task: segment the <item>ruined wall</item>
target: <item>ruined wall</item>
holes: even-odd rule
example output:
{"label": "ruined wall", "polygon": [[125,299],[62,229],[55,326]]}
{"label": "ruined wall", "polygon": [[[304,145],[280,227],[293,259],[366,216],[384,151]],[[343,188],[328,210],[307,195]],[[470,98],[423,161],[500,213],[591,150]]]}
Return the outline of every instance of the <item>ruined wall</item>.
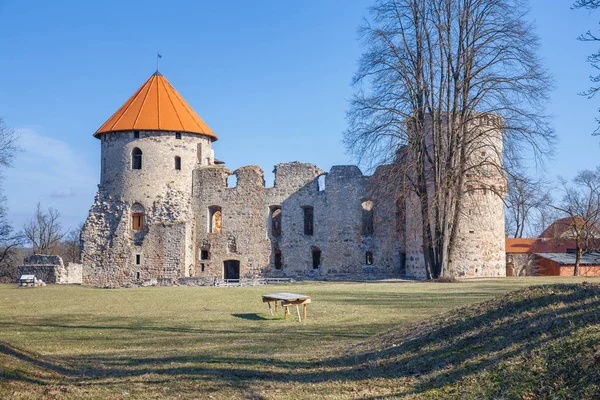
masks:
{"label": "ruined wall", "polygon": [[[390,276],[398,272],[399,254],[395,245],[386,245],[394,239],[387,230],[381,230],[380,226],[395,227],[395,222],[388,222],[387,209],[380,208],[375,201],[375,229],[372,235],[363,235],[362,230],[362,201],[373,198],[367,191],[367,180],[356,166],[336,166],[327,174],[313,165],[294,162],[280,164],[275,167],[275,179],[273,188],[264,188],[263,170],[256,166],[243,167],[235,171],[238,186],[227,188],[226,181],[231,172],[223,167],[202,167],[194,172],[193,210],[195,215],[197,259],[194,275],[224,278],[224,263],[227,259],[240,261],[240,277],[270,276],[277,277],[360,277],[365,275]],[[222,226],[220,232],[210,232],[210,209],[217,206],[222,212]],[[304,223],[304,210],[311,206],[313,214],[312,234],[305,234]],[[273,233],[271,214],[276,207],[281,209],[280,235]],[[316,269],[313,263],[313,249],[321,251],[320,264]],[[365,251],[373,253],[373,264],[366,266]],[[276,252],[280,254],[281,261],[280,269],[275,263]],[[319,178],[325,174],[324,187],[319,187]]]}
{"label": "ruined wall", "polygon": [[72,263],[65,267],[62,259],[60,256],[36,254],[25,259],[23,265],[18,267],[18,275],[34,275],[46,283],[53,284],[82,284],[81,273],[81,265]]}

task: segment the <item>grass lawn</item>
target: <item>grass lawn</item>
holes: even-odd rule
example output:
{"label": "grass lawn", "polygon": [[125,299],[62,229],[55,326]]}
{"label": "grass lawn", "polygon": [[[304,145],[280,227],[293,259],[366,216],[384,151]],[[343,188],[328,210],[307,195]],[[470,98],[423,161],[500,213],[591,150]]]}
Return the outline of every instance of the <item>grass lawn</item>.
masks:
{"label": "grass lawn", "polygon": [[[554,282],[600,282],[594,278],[505,278],[443,283],[399,282],[371,283],[308,283],[242,288],[157,287],[109,290],[75,286],[50,286],[32,289],[20,289],[13,285],[0,285],[0,398],[196,398],[291,399],[314,398],[396,398],[399,388],[418,384],[403,376],[363,373],[355,367],[367,363],[357,350],[364,343],[371,343],[391,328],[406,328],[455,308],[480,302],[523,287]],[[282,313],[271,317],[260,295],[275,292],[294,292],[312,296],[313,302],[308,308],[308,319],[298,324],[293,317],[284,322]],[[428,396],[422,390],[413,396]]]}

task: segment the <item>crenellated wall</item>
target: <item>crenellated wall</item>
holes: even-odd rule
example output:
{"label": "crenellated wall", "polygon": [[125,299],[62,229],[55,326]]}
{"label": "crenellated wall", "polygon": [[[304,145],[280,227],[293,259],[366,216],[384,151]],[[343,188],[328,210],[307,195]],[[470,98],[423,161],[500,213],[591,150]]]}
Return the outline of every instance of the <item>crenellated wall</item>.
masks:
{"label": "crenellated wall", "polygon": [[[375,225],[373,235],[362,234],[362,201],[375,199],[368,192],[369,177],[365,177],[356,166],[334,166],[328,174],[313,165],[294,162],[280,164],[275,167],[274,187],[264,188],[263,170],[256,166],[246,166],[235,171],[238,186],[231,188],[226,187],[227,177],[233,173],[224,167],[212,166],[202,167],[194,171],[192,206],[195,214],[197,258],[195,275],[224,278],[224,262],[228,260],[240,261],[240,277],[272,276],[277,277],[325,277],[394,276],[398,274],[400,256],[398,246],[388,246],[383,242],[389,242],[389,226],[395,226],[395,221],[390,222],[385,209],[379,210],[377,200],[374,205]],[[217,233],[209,232],[210,207],[218,206],[222,213],[222,231]],[[304,210],[307,206],[313,208],[313,234],[304,234]],[[281,208],[281,234],[273,235],[271,213],[276,208]],[[321,264],[314,268],[312,251],[318,249],[321,253]],[[366,251],[373,253],[373,265],[366,265]],[[281,268],[275,266],[275,252],[281,253]],[[319,178],[325,174],[325,187],[319,187]],[[202,250],[209,255],[208,259],[202,260]]]}

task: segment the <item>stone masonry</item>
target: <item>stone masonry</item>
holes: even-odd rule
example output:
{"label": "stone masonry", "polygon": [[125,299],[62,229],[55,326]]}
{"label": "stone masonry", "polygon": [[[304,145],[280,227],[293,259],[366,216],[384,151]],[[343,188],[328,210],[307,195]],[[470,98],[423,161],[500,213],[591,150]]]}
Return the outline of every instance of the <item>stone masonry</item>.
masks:
{"label": "stone masonry", "polygon": [[[211,145],[217,137],[203,134],[155,129],[101,132],[96,135],[101,141],[101,176],[99,189],[81,234],[83,278],[85,284],[107,287],[121,287],[149,281],[165,282],[183,279],[206,282],[215,280],[262,277],[285,277],[311,279],[369,279],[395,277],[425,277],[419,212],[413,198],[389,195],[398,182],[386,180],[388,166],[379,167],[372,176],[365,176],[357,166],[334,166],[328,173],[311,164],[292,162],[275,165],[274,187],[265,187],[263,172],[259,166],[244,166],[232,172],[215,159]],[[459,276],[503,276],[505,270],[503,200],[505,181],[501,175],[481,170],[478,182],[485,182],[469,194],[461,217],[457,249],[451,257]],[[491,139],[491,153],[502,155],[501,133]],[[237,179],[236,187],[228,187],[227,180],[233,173]]]}

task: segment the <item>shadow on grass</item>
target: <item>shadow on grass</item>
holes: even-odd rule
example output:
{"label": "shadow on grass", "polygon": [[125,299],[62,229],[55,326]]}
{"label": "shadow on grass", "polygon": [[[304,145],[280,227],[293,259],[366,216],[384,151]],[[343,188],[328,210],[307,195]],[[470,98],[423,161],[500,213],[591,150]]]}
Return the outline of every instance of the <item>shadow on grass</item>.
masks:
{"label": "shadow on grass", "polygon": [[259,314],[255,313],[242,313],[240,314],[230,314],[234,317],[246,320],[258,321],[263,320],[270,320],[274,318],[266,318]]}
{"label": "shadow on grass", "polygon": [[[373,379],[412,379],[415,383],[386,397],[395,398],[407,395],[418,395],[443,386],[455,386],[462,379],[523,355],[538,352],[546,357],[558,357],[550,350],[552,342],[570,337],[583,329],[600,325],[600,288],[592,285],[551,285],[522,290],[475,306],[463,308],[427,322],[415,325],[407,329],[393,330],[368,340],[343,354],[325,360],[305,361],[290,361],[265,358],[259,354],[224,357],[214,354],[192,354],[154,357],[148,356],[89,355],[77,357],[44,357],[7,344],[0,345],[0,353],[28,364],[24,371],[12,379],[52,385],[59,381],[82,386],[104,385],[108,379],[115,383],[122,383],[132,379],[149,379],[152,384],[161,384],[176,379],[178,383],[204,381],[221,385],[226,384],[241,390],[252,390],[265,382],[294,384],[338,382],[340,386]],[[600,384],[600,358],[593,359],[586,364],[565,363],[562,385],[570,385],[583,377],[596,387]],[[549,369],[538,376],[540,382],[553,380],[556,371]],[[253,320],[267,319],[257,314],[231,314],[238,318]],[[44,370],[52,371],[57,377],[45,375],[41,379],[39,372]],[[518,381],[520,376],[514,375],[509,380]],[[568,373],[573,368],[575,375]]]}

